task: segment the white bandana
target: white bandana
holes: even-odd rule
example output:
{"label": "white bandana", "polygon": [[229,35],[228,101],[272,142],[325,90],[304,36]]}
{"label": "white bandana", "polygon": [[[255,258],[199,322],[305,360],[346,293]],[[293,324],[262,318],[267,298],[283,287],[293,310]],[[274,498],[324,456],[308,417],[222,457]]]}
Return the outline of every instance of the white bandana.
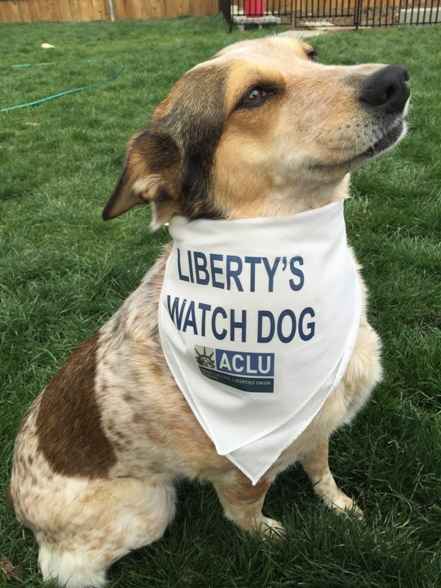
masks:
{"label": "white bandana", "polygon": [[201,426],[213,442],[218,453],[227,457],[255,484],[280,455],[307,427],[344,374],[354,346],[360,320],[361,297],[354,258],[347,244],[343,202],[337,202],[289,217],[236,220],[196,220],[190,222],[181,217],[174,218],[169,228],[174,244],[167,263],[159,307],[159,329],[163,351],[172,374]]}

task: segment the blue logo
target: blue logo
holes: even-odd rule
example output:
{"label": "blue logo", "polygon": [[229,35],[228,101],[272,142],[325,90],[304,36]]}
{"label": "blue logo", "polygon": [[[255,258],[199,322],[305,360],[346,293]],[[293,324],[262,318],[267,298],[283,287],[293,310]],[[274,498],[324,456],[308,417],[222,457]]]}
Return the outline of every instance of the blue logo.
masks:
{"label": "blue logo", "polygon": [[274,393],[275,362],[274,353],[257,353],[226,350],[195,346],[195,357],[202,375],[208,378],[245,392],[262,393]]}

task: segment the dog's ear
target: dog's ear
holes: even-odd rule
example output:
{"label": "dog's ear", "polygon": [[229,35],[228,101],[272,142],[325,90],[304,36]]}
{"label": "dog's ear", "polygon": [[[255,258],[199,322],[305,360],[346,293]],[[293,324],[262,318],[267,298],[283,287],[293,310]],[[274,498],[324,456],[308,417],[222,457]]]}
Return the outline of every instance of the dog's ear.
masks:
{"label": "dog's ear", "polygon": [[134,136],[129,144],[124,170],[115,189],[103,211],[103,219],[107,220],[117,217],[135,206],[152,203],[152,228],[156,228],[168,221],[178,209],[178,205],[180,173],[180,154],[177,145],[169,135],[153,132],[146,130]]}

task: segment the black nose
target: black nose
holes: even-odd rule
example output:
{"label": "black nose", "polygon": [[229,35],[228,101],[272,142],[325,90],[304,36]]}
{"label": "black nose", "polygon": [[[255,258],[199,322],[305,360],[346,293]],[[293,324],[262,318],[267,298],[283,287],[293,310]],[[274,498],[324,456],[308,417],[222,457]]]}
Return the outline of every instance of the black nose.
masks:
{"label": "black nose", "polygon": [[406,83],[409,79],[409,75],[407,70],[404,66],[398,65],[391,65],[383,68],[365,79],[361,88],[360,101],[365,105],[379,109],[389,114],[397,113],[402,111],[410,94],[408,86]]}

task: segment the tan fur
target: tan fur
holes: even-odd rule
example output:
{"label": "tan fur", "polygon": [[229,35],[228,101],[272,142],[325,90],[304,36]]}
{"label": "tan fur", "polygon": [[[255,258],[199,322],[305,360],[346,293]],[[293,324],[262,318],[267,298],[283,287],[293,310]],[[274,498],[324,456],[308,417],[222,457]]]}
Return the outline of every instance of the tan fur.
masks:
{"label": "tan fur", "polygon": [[[255,487],[227,459],[218,455],[176,386],[165,361],[158,336],[157,313],[168,248],[113,317],[100,329],[96,339],[82,347],[34,402],[17,438],[10,491],[19,520],[32,529],[40,545],[40,563],[44,577],[57,579],[60,584],[72,588],[104,585],[106,569],[123,554],[159,538],[174,514],[174,482],[179,476],[213,482],[226,515],[243,529],[281,534],[283,526],[261,514],[265,495],[276,475],[297,460],[302,463],[318,495],[330,506],[340,510],[355,508],[352,500],[337,487],[328,466],[329,435],[357,414],[381,378],[380,340],[366,319],[366,291],[360,274],[363,296],[363,311],[358,337],[346,374],[304,433],[289,446]],[[362,109],[356,99],[361,80],[381,66],[336,67],[311,63],[307,57],[311,47],[284,36],[234,44],[186,75],[156,111],[150,131],[136,136],[130,145],[126,169],[108,208],[110,218],[144,199],[155,203],[158,225],[177,212],[194,216],[214,213],[229,218],[288,215],[349,197],[349,160],[366,149],[378,136],[373,119]],[[234,107],[248,86],[262,81],[277,84],[281,93],[257,110],[243,111]],[[200,166],[209,166],[208,175],[194,179],[185,167],[188,148],[204,158],[204,145],[211,145],[207,160],[200,159]],[[162,152],[165,133],[168,152],[175,154],[171,162]],[[205,125],[198,136],[192,136],[194,125]]]}

